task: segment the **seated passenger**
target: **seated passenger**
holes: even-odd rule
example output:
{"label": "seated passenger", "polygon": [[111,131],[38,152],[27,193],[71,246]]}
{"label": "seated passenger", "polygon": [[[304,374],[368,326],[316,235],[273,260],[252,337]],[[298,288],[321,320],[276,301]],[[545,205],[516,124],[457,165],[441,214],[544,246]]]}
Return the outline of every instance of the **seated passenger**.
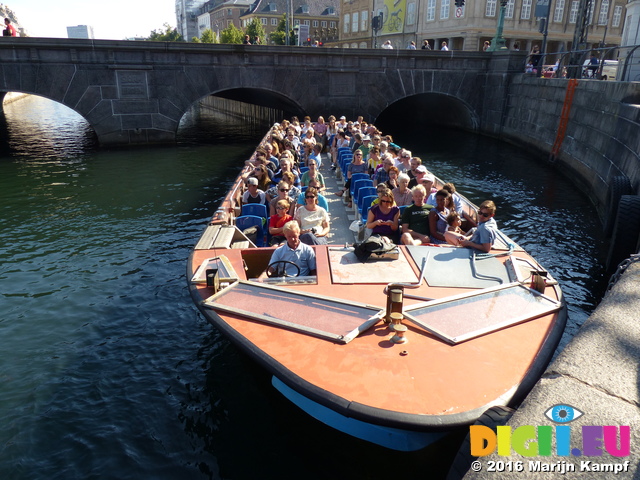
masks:
{"label": "seated passenger", "polygon": [[399,171],[395,166],[391,166],[387,172],[388,176],[388,180],[382,183],[382,184],[386,185],[389,189],[393,191],[395,189],[399,187],[398,180]]}
{"label": "seated passenger", "polygon": [[459,214],[455,211],[451,211],[447,217],[447,222],[448,226],[444,234],[445,240],[450,244],[455,246],[459,246],[461,240],[466,238],[461,228],[462,221]]}
{"label": "seated passenger", "polygon": [[431,210],[429,215],[430,235],[431,243],[438,244],[447,243],[443,233],[447,230],[448,223],[446,219],[450,212],[447,206],[451,196],[447,190],[441,189],[435,195],[435,206]]}
{"label": "seated passenger", "polygon": [[309,160],[308,164],[309,170],[302,175],[301,182],[301,186],[306,186],[308,187],[311,180],[315,179],[318,183],[318,187],[319,192],[324,191],[326,187],[323,176],[318,170],[315,160]]}
{"label": "seated passenger", "polygon": [[[312,248],[300,241],[300,228],[297,222],[291,221],[285,224],[283,228],[283,232],[286,242],[277,248],[271,257],[270,264],[280,261],[288,261],[297,265],[300,271],[299,276],[316,275],[316,260],[315,253]],[[297,269],[290,265],[285,265],[284,269],[286,273],[293,276],[297,273]],[[282,268],[282,264],[273,267],[269,267],[269,273],[274,274],[277,268],[278,270]]]}
{"label": "seated passenger", "polygon": [[286,199],[276,199],[276,204],[275,208],[276,214],[272,214],[269,219],[269,232],[272,237],[270,241],[270,245],[278,245],[284,241],[285,241],[284,230],[285,224],[293,220],[293,217],[288,213],[291,207],[289,200],[285,198]]}
{"label": "seated passenger", "polygon": [[312,153],[308,156],[307,161],[307,165],[308,167],[308,162],[312,160],[315,160],[317,168],[321,168],[322,164],[322,158],[321,154],[323,147],[320,143],[317,143],[313,146]]}
{"label": "seated passenger", "polygon": [[273,216],[277,214],[277,205],[278,201],[283,200],[287,200],[287,203],[289,203],[290,209],[286,213],[292,215],[294,210],[294,206],[289,201],[289,193],[290,189],[289,184],[284,181],[280,181],[277,187],[278,195],[273,198],[269,201],[269,216]]}
{"label": "seated passenger", "polygon": [[353,158],[347,169],[347,180],[343,188],[338,192],[336,192],[336,195],[341,197],[345,191],[350,192],[351,180],[353,173],[367,173],[367,166],[363,159],[364,155],[362,151],[358,150],[353,154]]}
{"label": "seated passenger", "polygon": [[413,204],[405,208],[401,218],[402,230],[401,243],[405,245],[418,245],[430,243],[430,233],[429,214],[433,206],[425,204],[426,192],[422,184],[412,188]]}
{"label": "seated passenger", "polygon": [[480,205],[478,213],[479,223],[478,227],[471,230],[471,235],[460,241],[460,245],[477,249],[485,253],[489,253],[497,236],[497,225],[494,218],[496,207],[494,202],[490,200],[486,200]]}
{"label": "seated passenger", "polygon": [[293,154],[289,151],[285,151],[280,158],[280,170],[274,174],[273,180],[278,182],[282,179],[284,172],[291,172],[294,176],[294,181],[293,185],[300,188],[300,179],[297,172],[293,170]]}
{"label": "seated passenger", "polygon": [[272,183],[272,179],[270,175],[271,175],[269,171],[265,165],[257,165],[251,173],[250,176],[255,177],[258,181],[258,186],[263,192],[269,189]]}
{"label": "seated passenger", "polygon": [[327,236],[330,230],[329,216],[326,210],[317,204],[318,193],[316,188],[310,187],[304,192],[305,200],[305,205],[301,206],[296,210],[294,218],[300,225],[302,234],[300,238],[303,243],[310,245],[327,244]]}
{"label": "seated passenger", "polygon": [[247,191],[245,191],[242,197],[242,204],[252,204],[250,203],[266,204],[266,195],[262,190],[258,188],[258,179],[255,177],[247,177],[246,183]]}
{"label": "seated passenger", "polygon": [[389,173],[390,169],[394,166],[394,161],[390,158],[386,157],[382,163],[382,168],[377,169],[375,173],[373,178],[373,182],[374,186],[385,183],[389,180]]}
{"label": "seated passenger", "polygon": [[366,228],[372,230],[372,234],[377,235],[388,237],[394,243],[398,243],[398,238],[397,234],[398,228],[398,222],[400,215],[400,210],[394,203],[392,191],[388,189],[381,194],[379,200],[379,204],[372,206],[368,212]]}
{"label": "seated passenger", "polygon": [[405,173],[400,173],[398,176],[398,187],[393,189],[392,192],[397,206],[410,205],[413,199],[411,190],[408,187],[410,180],[409,176]]}

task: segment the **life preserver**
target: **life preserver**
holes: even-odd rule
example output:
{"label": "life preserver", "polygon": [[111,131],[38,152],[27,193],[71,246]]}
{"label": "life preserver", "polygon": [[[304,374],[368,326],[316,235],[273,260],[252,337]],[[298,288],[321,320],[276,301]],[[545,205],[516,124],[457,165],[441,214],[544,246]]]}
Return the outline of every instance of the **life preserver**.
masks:
{"label": "life preserver", "polygon": [[607,261],[607,269],[611,271],[616,268],[618,264],[630,256],[631,254],[636,253],[640,236],[640,196],[634,195],[621,195],[619,203],[615,223],[613,227],[611,241]]}
{"label": "life preserver", "polygon": [[633,191],[628,177],[623,175],[612,177],[609,186],[606,208],[606,212],[603,224],[603,231],[608,238],[611,235],[618,210],[618,205],[622,195],[631,195]]}

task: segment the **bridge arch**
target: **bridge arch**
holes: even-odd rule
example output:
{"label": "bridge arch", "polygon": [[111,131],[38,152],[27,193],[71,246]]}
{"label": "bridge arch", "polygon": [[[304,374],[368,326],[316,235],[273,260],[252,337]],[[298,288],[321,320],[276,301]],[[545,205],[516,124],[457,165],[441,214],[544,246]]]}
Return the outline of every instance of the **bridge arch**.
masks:
{"label": "bridge arch", "polygon": [[449,128],[458,128],[466,130],[475,131],[479,130],[480,119],[478,114],[469,103],[458,97],[446,93],[428,92],[408,96],[397,100],[386,107],[377,118],[375,123],[382,126],[393,122],[400,118],[405,118],[411,122],[417,122],[421,124]]}

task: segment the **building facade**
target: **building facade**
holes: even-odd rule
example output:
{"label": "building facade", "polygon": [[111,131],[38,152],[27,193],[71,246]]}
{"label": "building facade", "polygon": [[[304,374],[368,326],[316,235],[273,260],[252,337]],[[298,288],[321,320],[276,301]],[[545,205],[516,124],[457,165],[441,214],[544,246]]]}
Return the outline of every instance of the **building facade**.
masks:
{"label": "building facade", "polygon": [[[499,0],[466,0],[464,6],[457,7],[454,0],[373,0],[373,5],[363,0],[340,0],[342,26],[340,33],[340,45],[346,48],[363,48],[380,47],[387,39],[395,49],[405,49],[413,40],[419,50],[426,40],[431,48],[440,49],[444,41],[450,50],[478,51],[483,49],[484,42],[492,39],[495,34],[501,5]],[[540,23],[535,14],[536,0],[509,0],[506,5],[503,36],[506,40],[507,47],[530,51],[533,46],[542,44],[543,36],[539,31]],[[625,18],[626,0],[593,0],[588,29],[588,42],[595,46],[620,45]],[[548,25],[547,52],[557,52],[570,50],[573,39],[580,0],[551,0]],[[371,18],[382,13],[382,28],[376,32],[372,29]]]}
{"label": "building facade", "polygon": [[257,0],[241,17],[243,30],[255,18],[259,19],[268,37],[276,29],[284,14],[288,14],[291,28],[304,32],[308,26],[308,34],[307,38],[310,43],[318,42],[328,46],[337,45],[339,34],[339,19],[338,12],[340,0]]}
{"label": "building facade", "polygon": [[199,36],[198,21],[198,17],[200,13],[200,9],[207,0],[176,0],[175,5],[177,27],[176,28],[185,41],[189,41],[194,37]]}

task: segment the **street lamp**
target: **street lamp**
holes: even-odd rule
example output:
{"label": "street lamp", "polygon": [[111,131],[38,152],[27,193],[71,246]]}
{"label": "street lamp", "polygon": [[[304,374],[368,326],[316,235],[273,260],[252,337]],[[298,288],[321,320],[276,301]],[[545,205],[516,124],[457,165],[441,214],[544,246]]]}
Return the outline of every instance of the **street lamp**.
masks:
{"label": "street lamp", "polygon": [[487,51],[507,50],[505,38],[503,36],[504,21],[505,15],[506,6],[509,0],[500,0],[500,10],[496,32],[495,36],[493,38],[490,46]]}

